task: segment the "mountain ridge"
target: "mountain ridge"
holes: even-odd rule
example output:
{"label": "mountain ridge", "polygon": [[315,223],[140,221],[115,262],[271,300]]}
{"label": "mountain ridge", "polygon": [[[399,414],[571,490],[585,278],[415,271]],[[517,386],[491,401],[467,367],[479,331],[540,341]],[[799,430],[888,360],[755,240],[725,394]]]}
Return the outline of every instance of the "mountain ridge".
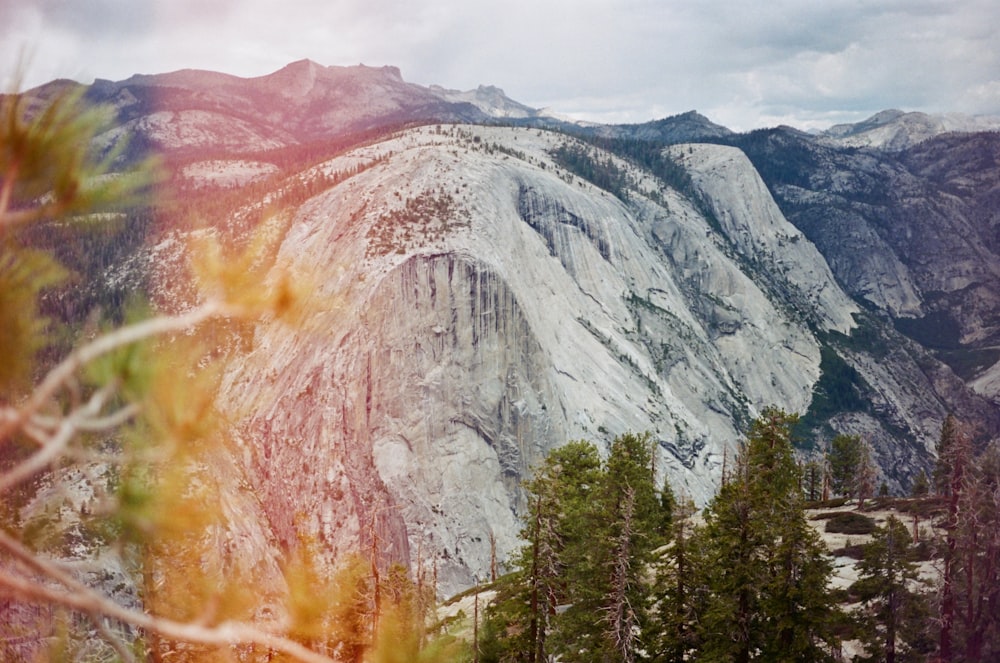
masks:
{"label": "mountain ridge", "polygon": [[[989,234],[996,222],[997,141],[991,134],[941,134],[898,149],[843,146],[787,128],[736,134],[693,111],[642,125],[582,126],[531,113],[494,87],[459,93],[406,84],[396,68],[328,68],[303,60],[255,80],[194,72],[91,85],[87,97],[115,111],[97,145],[105,147],[126,136],[167,154],[175,184],[204,212],[224,193],[239,199],[231,208],[211,207],[211,231],[239,238],[257,209],[286,200],[276,252],[304,280],[322,274],[310,296],[315,312],[298,335],[261,320],[245,353],[233,356],[220,397],[267,405],[234,424],[233,485],[254,485],[255,494],[229,518],[236,528],[243,512],[262,548],[245,554],[272,561],[300,535],[323,542],[331,562],[340,551],[386,541],[385,557],[411,565],[436,559],[445,591],[462,588],[486,572],[492,535],[502,555],[514,553],[523,506],[520,482],[548,449],[573,438],[589,438],[604,446],[619,432],[649,430],[656,445],[657,472],[702,504],[710,499],[746,425],[762,408],[773,404],[803,414],[803,458],[813,457],[834,433],[860,434],[871,442],[882,478],[893,493],[905,493],[918,471],[930,469],[940,424],[951,410],[976,421],[987,438],[1000,432],[991,347],[1000,333],[999,266]],[[168,266],[181,263],[182,229],[151,232],[149,245],[103,275],[109,282],[149,275],[155,302],[184,307]],[[275,153],[317,145],[300,160],[276,160]],[[490,115],[474,101],[521,117]],[[876,123],[882,128],[905,116],[889,113]]]}

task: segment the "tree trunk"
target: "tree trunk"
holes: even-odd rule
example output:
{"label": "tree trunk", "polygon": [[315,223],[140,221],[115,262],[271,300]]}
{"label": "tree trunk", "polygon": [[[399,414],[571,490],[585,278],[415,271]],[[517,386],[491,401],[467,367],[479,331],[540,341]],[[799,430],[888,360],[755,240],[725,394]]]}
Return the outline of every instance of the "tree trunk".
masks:
{"label": "tree trunk", "polygon": [[531,646],[530,663],[542,663],[542,654],[539,636],[539,586],[540,582],[539,573],[539,555],[541,520],[541,499],[539,498],[536,510],[532,547],[531,585],[530,608],[529,635]]}

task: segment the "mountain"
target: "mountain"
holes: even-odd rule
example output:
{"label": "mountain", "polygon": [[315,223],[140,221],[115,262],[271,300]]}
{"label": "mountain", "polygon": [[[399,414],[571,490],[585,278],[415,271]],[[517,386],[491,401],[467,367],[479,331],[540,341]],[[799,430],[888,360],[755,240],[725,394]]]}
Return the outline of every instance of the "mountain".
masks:
{"label": "mountain", "polygon": [[[847,334],[856,305],[837,288],[816,249],[784,220],[745,157],[732,147],[698,146],[683,156],[724,221],[719,235],[686,198],[620,160],[618,166],[644,182],[626,203],[566,171],[549,155],[568,138],[517,128],[417,128],[318,166],[327,173],[344,172],[363,158],[364,169],[309,201],[295,214],[277,258],[301,274],[328,264],[311,303],[318,312],[293,335],[278,324],[257,327],[253,351],[234,364],[223,393],[269,405],[239,423],[241,443],[254,460],[251,469],[280,540],[290,540],[298,526],[335,548],[359,544],[345,522],[364,522],[375,505],[384,511],[382,538],[412,563],[416,548],[436,555],[442,587],[456,590],[487,570],[491,532],[503,557],[516,549],[522,480],[548,450],[569,439],[588,438],[603,444],[627,430],[650,430],[658,445],[657,464],[676,486],[703,503],[711,496],[725,455],[760,405],[774,403],[805,410],[820,369],[820,347],[807,322]],[[785,275],[764,290],[752,280],[741,262],[750,258]],[[292,523],[304,504],[324,505],[322,510]],[[331,486],[352,499],[329,506]],[[757,194],[749,201],[732,195],[748,188]],[[615,158],[595,151],[593,159]]]}
{"label": "mountain", "polygon": [[626,138],[670,144],[711,140],[729,136],[734,133],[725,127],[716,124],[696,111],[688,112],[658,120],[637,124],[615,125],[591,125],[582,127],[582,133],[608,138]]}
{"label": "mountain", "polygon": [[[842,147],[837,136],[812,136],[786,128],[736,134],[693,112],[641,125],[599,127],[562,122],[510,100],[496,87],[460,92],[408,84],[393,67],[325,67],[303,60],[267,76],[249,79],[193,70],[93,84],[86,97],[114,108],[98,148],[131,136],[130,158],[149,148],[165,154],[178,200],[228,238],[241,239],[261,208],[282,206],[272,228],[277,261],[311,285],[308,316],[299,330],[260,320],[228,365],[219,398],[234,411],[232,454],[213,469],[222,484],[242,487],[227,507],[228,537],[248,543],[236,563],[261,569],[261,587],[274,582],[282,551],[304,537],[321,543],[331,562],[341,550],[379,546],[383,559],[437,567],[442,592],[460,590],[488,572],[492,540],[501,559],[516,551],[524,497],[520,484],[548,450],[570,439],[587,438],[602,447],[625,431],[649,431],[656,443],[656,473],[702,504],[711,498],[748,422],[770,404],[801,414],[802,455],[817,453],[835,433],[856,433],[871,441],[882,478],[894,493],[904,493],[919,470],[930,470],[941,423],[949,411],[978,424],[984,439],[1000,434],[998,355],[997,136],[989,133],[943,134],[907,144]],[[189,303],[172,276],[185,230],[151,225],[145,246],[103,268],[107,284],[143,280],[157,305],[175,310]]]}
{"label": "mountain", "polygon": [[982,116],[971,116],[957,113],[933,115],[917,112],[905,112],[893,109],[882,111],[859,123],[836,125],[819,134],[838,147],[874,147],[893,150],[905,149],[933,137],[946,133],[974,133],[1000,130],[1000,117]]}
{"label": "mountain", "polygon": [[759,168],[785,215],[817,245],[845,290],[868,307],[888,315],[898,330],[945,359],[962,378],[974,379],[977,367],[994,363],[999,331],[997,313],[1000,302],[1000,254],[994,230],[997,224],[997,184],[1000,180],[1000,133],[944,134],[899,151],[844,150],[824,145],[795,132],[779,129],[746,135],[735,141]]}
{"label": "mountain", "polygon": [[521,104],[507,97],[503,90],[497,87],[481,85],[474,91],[464,91],[452,90],[433,85],[429,88],[443,99],[453,103],[466,103],[471,104],[490,117],[506,119],[525,119],[539,117],[540,111]]}
{"label": "mountain", "polygon": [[117,124],[105,138],[109,141],[125,133],[143,145],[150,144],[162,151],[188,153],[200,150],[243,154],[286,147],[415,122],[488,122],[495,118],[533,118],[541,113],[508,99],[499,88],[483,86],[472,92],[451,91],[437,86],[428,88],[403,81],[399,69],[388,66],[325,67],[303,59],[265,76],[247,79],[213,72],[190,70],[154,75],[137,75],[120,82],[98,80],[85,91],[88,99],[96,104],[109,105],[117,110]]}

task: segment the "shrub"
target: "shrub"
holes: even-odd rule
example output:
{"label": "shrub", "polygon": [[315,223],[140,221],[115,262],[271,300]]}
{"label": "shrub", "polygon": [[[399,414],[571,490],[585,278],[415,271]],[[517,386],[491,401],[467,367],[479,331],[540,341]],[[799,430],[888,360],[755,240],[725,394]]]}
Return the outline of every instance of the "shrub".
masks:
{"label": "shrub", "polygon": [[874,533],[877,528],[875,521],[871,518],[862,514],[854,512],[842,512],[833,515],[828,519],[825,528],[826,533],[837,533],[857,535],[870,534]]}

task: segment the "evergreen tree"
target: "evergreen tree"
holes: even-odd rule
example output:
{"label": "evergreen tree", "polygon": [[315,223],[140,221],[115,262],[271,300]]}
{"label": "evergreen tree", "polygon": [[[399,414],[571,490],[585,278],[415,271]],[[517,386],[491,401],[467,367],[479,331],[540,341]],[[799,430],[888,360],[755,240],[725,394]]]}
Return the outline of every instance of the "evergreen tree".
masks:
{"label": "evergreen tree", "polygon": [[938,457],[934,476],[936,492],[946,498],[944,562],[941,581],[939,655],[943,660],[953,660],[954,628],[956,624],[957,590],[963,558],[961,543],[966,502],[964,492],[972,460],[971,438],[966,428],[949,415],[944,423],[938,446]]}
{"label": "evergreen tree", "polygon": [[606,568],[606,593],[602,609],[605,621],[605,660],[629,663],[635,659],[638,646],[637,634],[645,627],[650,593],[647,570],[653,561],[653,552],[662,541],[661,528],[664,521],[664,502],[657,497],[652,466],[652,448],[649,434],[637,435],[628,433],[616,438],[613,442],[605,471],[602,492],[604,511],[608,518],[611,549]]}
{"label": "evergreen tree", "polygon": [[952,455],[951,444],[960,434],[959,425],[953,414],[949,413],[946,417],[935,449],[937,457],[932,477],[935,491],[938,495],[948,496],[950,488],[949,478],[952,474],[951,459]]}
{"label": "evergreen tree", "polygon": [[588,568],[594,536],[592,529],[592,511],[602,472],[598,449],[588,442],[575,441],[553,450],[526,485],[529,508],[522,537],[527,543],[521,554],[519,565],[522,582],[519,589],[511,592],[513,601],[521,601],[528,609],[522,612],[511,606],[493,611],[493,617],[514,620],[503,628],[516,637],[510,641],[511,649],[505,653],[517,660],[539,662],[547,659],[549,646],[547,640],[557,606],[577,601],[577,586],[571,582],[575,570]]}
{"label": "evergreen tree", "polygon": [[866,502],[869,498],[874,497],[878,471],[873,459],[873,451],[869,442],[863,440],[860,444],[860,457],[855,484],[855,494],[857,498],[857,507],[860,511],[866,508]]}
{"label": "evergreen tree", "polygon": [[634,634],[641,632],[646,624],[650,590],[647,571],[652,560],[652,552],[659,543],[658,530],[663,520],[662,504],[655,489],[652,467],[652,449],[649,435],[627,433],[614,439],[585,520],[588,535],[583,553],[567,563],[564,576],[569,600],[565,610],[555,619],[553,650],[563,661],[633,661],[639,646]]}
{"label": "evergreen tree", "polygon": [[660,662],[680,663],[689,659],[697,647],[696,621],[706,594],[702,580],[704,575],[695,527],[692,517],[696,512],[694,503],[689,499],[675,500],[669,485],[665,485],[663,492],[664,502],[672,505],[669,523],[666,529],[668,541],[656,564],[655,585],[655,619],[651,623],[645,638],[649,648],[650,660]]}
{"label": "evergreen tree", "polygon": [[[40,302],[45,292],[66,277],[65,258],[87,243],[81,230],[140,204],[153,179],[147,163],[136,172],[111,172],[121,152],[112,149],[99,161],[93,151],[111,109],[85,109],[80,97],[55,90],[41,96],[0,95],[0,512],[0,647],[29,632],[30,660],[169,660],[430,661],[456,660],[463,652],[445,641],[421,649],[424,620],[415,605],[413,588],[396,569],[382,588],[350,561],[338,576],[303,547],[282,560],[288,590],[257,585],[261,565],[249,568],[231,551],[224,496],[228,487],[214,470],[230,461],[225,419],[216,400],[223,355],[215,334],[238,334],[232,327],[268,315],[294,325],[302,312],[298,290],[310,287],[301,278],[294,281],[269,259],[274,244],[264,231],[251,233],[237,255],[210,233],[190,241],[193,305],[180,313],[154,315],[135,306],[127,321],[92,319],[93,328],[79,338],[45,317]],[[59,517],[23,515],[14,507],[22,500],[64,502]],[[365,592],[382,589],[391,597],[380,614]],[[112,588],[115,570],[139,576],[136,594],[125,579]],[[78,506],[63,501],[66,494],[93,495]],[[37,489],[43,481],[56,487],[47,494]],[[49,228],[58,228],[59,242],[52,242]],[[49,246],[34,242],[49,235]]]}
{"label": "evergreen tree", "polygon": [[699,660],[730,660],[744,663],[751,660],[820,661],[829,659],[832,646],[831,620],[835,613],[826,587],[831,567],[817,536],[805,521],[798,466],[794,460],[791,432],[797,417],[769,408],[752,424],[748,439],[737,460],[737,468],[705,512],[704,546],[706,550],[707,590],[710,597],[700,621],[701,637]]}
{"label": "evergreen tree", "polygon": [[536,644],[531,638],[528,627],[531,618],[529,600],[529,581],[523,570],[518,570],[501,578],[494,586],[496,595],[484,609],[482,626],[479,630],[479,654],[481,663],[525,663],[535,660]]}
{"label": "evergreen tree", "polygon": [[911,488],[911,495],[917,498],[926,497],[930,490],[930,482],[925,471],[921,470],[916,477]]}
{"label": "evergreen tree", "polygon": [[943,445],[944,456],[940,465],[946,473],[942,478],[942,486],[947,497],[946,504],[944,562],[941,585],[939,653],[943,659],[960,661],[984,661],[1000,657],[1000,530],[1000,451],[994,444],[977,458],[973,458],[971,435],[966,426],[958,422],[952,422]]}
{"label": "evergreen tree", "polygon": [[834,493],[850,498],[857,495],[857,482],[861,468],[863,451],[861,438],[855,435],[840,434],[833,438],[828,455],[831,485]]}
{"label": "evergreen tree", "polygon": [[823,500],[824,470],[824,463],[814,459],[806,463],[803,470],[803,485],[802,489],[806,500],[813,502]]}
{"label": "evergreen tree", "polygon": [[900,661],[916,662],[925,660],[927,651],[934,646],[929,634],[928,623],[929,611],[924,596],[912,589],[918,580],[917,567],[908,557],[910,535],[905,525],[890,515],[885,525],[876,532],[871,542],[863,546],[863,556],[858,565],[860,578],[850,589],[861,601],[861,638],[869,654],[861,660],[889,663]]}

